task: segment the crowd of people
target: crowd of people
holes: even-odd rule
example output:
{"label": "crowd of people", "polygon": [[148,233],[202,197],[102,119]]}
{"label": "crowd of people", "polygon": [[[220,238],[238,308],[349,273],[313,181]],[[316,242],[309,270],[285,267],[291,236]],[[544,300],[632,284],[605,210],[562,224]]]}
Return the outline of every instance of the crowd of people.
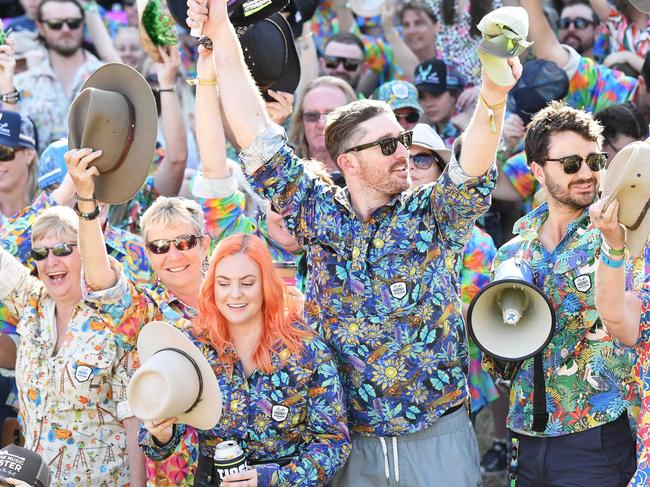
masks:
{"label": "crowd of people", "polygon": [[[53,486],[215,486],[214,455],[217,444],[232,439],[244,450],[249,468],[222,478],[220,486],[477,486],[491,473],[516,486],[650,486],[650,415],[650,251],[645,199],[630,204],[632,188],[647,198],[645,163],[650,119],[650,16],[636,0],[575,0],[349,0],[241,2],[153,0],[174,19],[175,43],[155,46],[141,19],[147,1],[24,0],[6,7],[0,61],[0,425],[18,416],[21,445],[40,454],[50,471]],[[220,388],[221,415],[214,427],[205,429],[176,417],[138,418],[129,405],[129,380],[142,364],[137,349],[139,333],[152,321],[168,322],[192,340],[211,366]],[[524,260],[556,314],[554,335],[534,357],[510,363],[484,352],[467,336],[467,308],[503,262]],[[514,43],[506,62],[487,65],[482,52],[489,20]],[[481,459],[473,423],[486,407],[492,409],[494,442]],[[220,400],[198,395],[191,409]],[[192,27],[212,42],[197,43]]]}

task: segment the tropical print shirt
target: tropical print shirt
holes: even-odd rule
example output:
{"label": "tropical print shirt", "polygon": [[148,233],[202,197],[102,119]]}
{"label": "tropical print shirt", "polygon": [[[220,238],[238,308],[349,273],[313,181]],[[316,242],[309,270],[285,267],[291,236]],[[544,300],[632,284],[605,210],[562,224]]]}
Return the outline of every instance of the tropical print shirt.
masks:
{"label": "tropical print shirt", "polygon": [[154,177],[150,175],[141,189],[133,198],[122,204],[109,206],[109,221],[115,228],[126,230],[135,235],[141,235],[141,230],[139,224],[141,214],[156,200],[159,194],[155,188]]}
{"label": "tropical print shirt", "polygon": [[437,132],[445,144],[445,146],[450,148],[454,146],[455,141],[461,133],[461,129],[449,121],[441,128],[443,129],[438,129],[435,124],[431,124],[433,129]]}
{"label": "tropical print shirt", "polygon": [[103,63],[88,51],[84,51],[85,61],[80,65],[73,82],[71,92],[66,92],[53,69],[47,56],[39,65],[16,76],[13,83],[20,94],[18,105],[20,113],[30,117],[34,122],[38,135],[38,153],[42,152],[50,143],[58,139],[67,137],[67,116],[70,105],[86,80]]}
{"label": "tropical print shirt", "polygon": [[[243,449],[249,462],[294,457],[288,465],[281,467],[274,463],[256,466],[259,486],[324,486],[344,464],[351,450],[351,445],[346,420],[342,386],[334,360],[327,347],[319,337],[313,336],[304,340],[304,351],[300,354],[292,354],[282,343],[277,343],[272,359],[274,370],[270,375],[256,370],[247,378],[235,351],[231,349],[234,367],[222,363],[211,345],[198,344],[212,365],[218,379],[223,399],[222,417],[214,429],[208,431],[198,430],[201,454],[214,456],[214,445],[227,440],[235,440]],[[184,434],[185,425],[176,425],[173,439],[164,447],[157,446],[148,431],[141,427],[140,442],[146,455],[156,460],[162,460],[174,450]]]}
{"label": "tropical print shirt", "polygon": [[359,220],[352,208],[347,190],[326,184],[309,172],[284,142],[286,138],[278,126],[270,126],[240,157],[246,166],[266,162],[249,179],[252,186],[284,216],[286,226],[306,251],[310,269],[307,277],[305,310],[308,321],[322,336],[337,358],[346,396],[350,429],[355,434],[371,436],[393,436],[424,430],[452,406],[467,399],[467,345],[457,288],[459,279],[455,266],[448,265],[449,254],[460,254],[468,240],[474,220],[488,208],[497,172],[494,166],[481,178],[468,178],[454,158],[436,183],[399,194],[365,221]]}
{"label": "tropical print shirt", "polygon": [[[462,259],[460,272],[461,296],[463,304],[469,304],[475,295],[485,286],[490,283],[490,269],[496,252],[496,248],[491,237],[478,227],[474,225],[471,235],[470,240],[465,248]],[[481,369],[481,351],[471,339],[469,345],[470,360],[469,365],[469,387],[471,398],[472,411],[474,415],[490,402],[498,398],[499,393],[490,375]]]}
{"label": "tropical print shirt", "polygon": [[639,291],[638,295],[642,302],[639,336],[636,346],[638,357],[633,372],[641,402],[641,407],[637,427],[637,469],[634,476],[628,485],[636,487],[644,487],[650,484],[650,286],[646,285]]}
{"label": "tropical print shirt", "polygon": [[[538,232],[548,215],[548,207],[546,202],[518,221],[514,228],[515,238],[499,249],[493,265],[494,270],[506,259],[519,257],[531,266],[535,277],[535,284],[546,293],[553,305],[557,319],[554,336],[542,353],[549,419],[544,433],[532,431],[533,407],[533,358],[525,360],[517,372],[515,363],[509,363],[504,370],[491,358],[484,356],[484,365],[495,374],[509,379],[516,370],[510,389],[510,406],[507,424],[509,429],[531,436],[558,436],[583,431],[615,420],[627,409],[632,396],[631,385],[631,369],[634,359],[631,353],[608,335],[595,309],[594,298],[594,275],[600,253],[601,233],[590,224],[588,210],[568,225],[565,235],[552,252],[546,251],[539,241]],[[626,285],[628,289],[640,287],[645,279],[645,268],[641,258],[627,263]]]}
{"label": "tropical print shirt", "polygon": [[[116,336],[120,347],[135,354],[138,333],[146,323],[156,320],[164,320],[183,330],[191,329],[191,319],[196,316],[196,311],[175,297],[159,283],[152,288],[137,287],[127,279],[119,266],[113,265],[119,276],[117,284],[112,288],[100,291],[92,291],[83,285],[84,296],[86,300],[96,306],[99,313]],[[165,461],[159,462],[148,460],[146,464],[147,482],[150,487],[163,486],[172,486],[191,487],[194,483],[194,473],[198,459],[198,433],[193,427],[187,427],[175,450]]]}
{"label": "tropical print shirt", "polygon": [[143,241],[140,237],[129,232],[115,227],[108,222],[104,230],[105,243],[109,255],[121,263],[128,279],[138,285],[153,285],[154,281],[153,272],[145,252],[145,246]]}
{"label": "tropical print shirt", "polygon": [[21,339],[16,362],[16,380],[19,392],[20,419],[25,439],[25,447],[38,452],[50,466],[52,473],[52,485],[70,487],[84,485],[91,486],[129,486],[128,457],[126,447],[126,434],[121,421],[131,415],[119,405],[126,400],[126,387],[132,371],[131,356],[119,347],[115,336],[94,308],[82,301],[76,307],[58,351],[54,348],[57,341],[57,328],[54,302],[48,295],[43,283],[29,274],[29,270],[4,250],[0,249],[0,297],[11,314],[19,319],[17,329]]}
{"label": "tropical print shirt", "polygon": [[569,71],[569,91],[565,99],[566,104],[575,108],[595,113],[612,105],[625,103],[631,100],[638,81],[634,78],[626,76],[622,72],[611,69],[601,64],[596,63],[593,59],[581,56],[574,50],[567,46],[563,46],[568,50],[571,59],[570,64],[571,68],[564,67],[565,71]]}
{"label": "tropical print shirt", "polygon": [[645,25],[640,26],[635,23],[630,23],[625,15],[612,6],[610,10],[608,18],[601,22],[594,43],[594,57],[602,61],[610,53],[621,51],[630,51],[644,59],[650,45],[650,18]]}

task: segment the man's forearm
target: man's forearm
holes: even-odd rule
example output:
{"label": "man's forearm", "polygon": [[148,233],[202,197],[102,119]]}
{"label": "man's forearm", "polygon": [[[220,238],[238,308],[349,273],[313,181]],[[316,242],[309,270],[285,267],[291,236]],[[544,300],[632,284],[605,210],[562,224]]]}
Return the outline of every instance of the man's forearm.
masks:
{"label": "man's forearm", "polygon": [[155,187],[163,196],[176,196],[181,188],[188,154],[187,141],[187,134],[179,98],[176,92],[161,92],[161,114],[163,135],[166,144],[164,157],[155,176]]}

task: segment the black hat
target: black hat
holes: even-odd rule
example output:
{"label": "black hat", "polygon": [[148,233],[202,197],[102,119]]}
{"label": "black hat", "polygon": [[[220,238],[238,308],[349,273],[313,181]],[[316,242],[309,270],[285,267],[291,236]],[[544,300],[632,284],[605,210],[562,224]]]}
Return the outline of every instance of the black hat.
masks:
{"label": "black hat", "polygon": [[17,112],[6,110],[0,110],[0,144],[11,147],[20,147],[36,149],[36,133],[33,122],[28,117]]}
{"label": "black hat", "polygon": [[[289,0],[227,0],[228,12],[231,23],[236,27],[251,25],[283,9],[287,6]],[[187,29],[186,19],[187,15],[187,9],[186,0],[167,0],[167,4],[170,12],[176,23]]]}
{"label": "black hat", "polygon": [[569,87],[569,80],[564,70],[557,66],[554,62],[539,59],[530,61],[524,64],[521,77],[511,91],[508,98],[508,111],[518,115],[527,126],[531,119],[539,110],[544,108],[552,101],[561,100],[567,95]]}
{"label": "black hat", "polygon": [[242,50],[248,67],[260,90],[264,92],[268,89],[293,93],[297,87],[300,79],[300,63],[290,27],[285,18],[280,13],[275,13],[269,17],[245,28],[237,29]]}
{"label": "black hat", "polygon": [[0,450],[0,481],[7,479],[17,479],[35,487],[49,487],[51,480],[51,473],[48,465],[39,454],[28,449],[13,444],[5,447]]}
{"label": "black hat", "polygon": [[415,84],[419,92],[427,92],[436,95],[436,96],[453,89],[462,90],[464,87],[464,80],[453,65],[448,65],[441,60],[435,59],[431,59],[418,65],[415,71]]}

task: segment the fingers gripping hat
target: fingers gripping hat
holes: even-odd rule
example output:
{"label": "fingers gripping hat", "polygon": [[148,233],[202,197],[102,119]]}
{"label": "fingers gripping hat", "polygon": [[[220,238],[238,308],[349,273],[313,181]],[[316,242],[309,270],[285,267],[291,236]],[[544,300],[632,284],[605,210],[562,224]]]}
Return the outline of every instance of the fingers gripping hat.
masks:
{"label": "fingers gripping hat", "polygon": [[481,62],[491,80],[498,85],[507,86],[513,84],[515,80],[507,59],[518,56],[533,43],[526,41],[529,25],[528,13],[521,7],[508,6],[495,9],[482,18],[477,27],[482,32],[482,40],[478,48],[478,54]]}

